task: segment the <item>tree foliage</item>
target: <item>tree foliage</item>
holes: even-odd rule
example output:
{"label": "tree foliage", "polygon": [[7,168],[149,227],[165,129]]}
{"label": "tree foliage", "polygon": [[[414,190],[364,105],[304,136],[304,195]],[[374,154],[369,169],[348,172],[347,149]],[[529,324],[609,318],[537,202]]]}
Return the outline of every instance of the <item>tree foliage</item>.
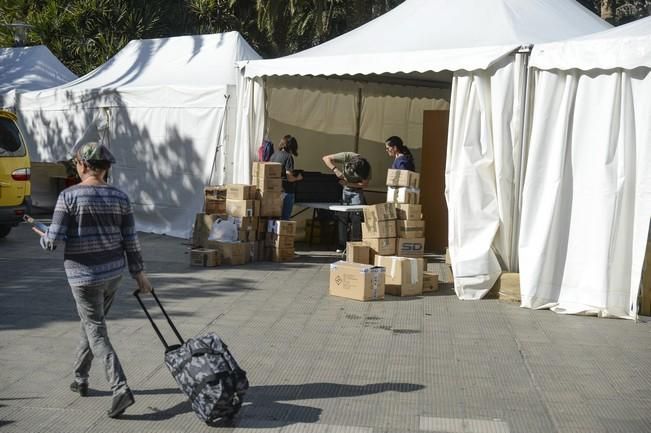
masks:
{"label": "tree foliage", "polygon": [[[102,64],[133,39],[153,38],[232,31],[239,31],[263,57],[275,57],[289,54],[317,45],[363,24],[395,7],[405,0],[139,0],[0,0],[0,46],[11,46],[13,42],[12,30],[2,25],[18,22],[28,23],[32,26],[28,34],[27,45],[44,44],[73,72],[82,75]],[[651,11],[651,0],[577,0],[589,9],[617,25],[648,15]]]}

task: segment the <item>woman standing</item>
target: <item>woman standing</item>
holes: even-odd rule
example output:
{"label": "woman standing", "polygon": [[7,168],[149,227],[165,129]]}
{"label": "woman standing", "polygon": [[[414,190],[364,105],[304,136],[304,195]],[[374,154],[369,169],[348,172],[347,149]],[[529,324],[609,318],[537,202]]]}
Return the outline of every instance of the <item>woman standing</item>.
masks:
{"label": "woman standing", "polygon": [[391,169],[398,169],[403,170],[416,171],[413,156],[400,137],[396,136],[392,136],[385,140],[385,149],[390,157],[394,158]]}
{"label": "woman standing", "polygon": [[276,162],[282,164],[282,169],[281,176],[284,196],[283,197],[282,220],[290,220],[295,198],[295,187],[294,183],[303,179],[301,174],[295,176],[294,157],[298,155],[298,144],[296,138],[290,135],[285,135],[281,140],[279,144],[279,152],[275,152],[270,158],[270,162]]}

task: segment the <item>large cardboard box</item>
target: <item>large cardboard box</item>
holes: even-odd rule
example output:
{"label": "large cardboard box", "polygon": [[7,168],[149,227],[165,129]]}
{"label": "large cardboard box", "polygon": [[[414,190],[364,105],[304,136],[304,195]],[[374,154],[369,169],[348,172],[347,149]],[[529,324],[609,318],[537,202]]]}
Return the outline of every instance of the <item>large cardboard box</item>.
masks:
{"label": "large cardboard box", "polygon": [[204,188],[204,195],[206,199],[219,200],[226,200],[227,196],[227,190],[226,186],[220,185],[215,186],[208,186]]}
{"label": "large cardboard box", "polygon": [[336,296],[363,301],[376,300],[380,300],[384,298],[385,288],[385,268],[369,265],[339,261],[330,265],[330,274],[329,295]]}
{"label": "large cardboard box", "polygon": [[204,210],[206,214],[226,215],[226,200],[218,199],[214,199],[206,197],[204,204]]}
{"label": "large cardboard box", "polygon": [[396,220],[384,221],[367,221],[365,220],[362,225],[362,235],[363,239],[386,238],[396,237]]}
{"label": "large cardboard box", "polygon": [[296,234],[296,221],[271,220],[269,220],[267,224],[267,232],[274,233],[278,235],[295,236]]}
{"label": "large cardboard box", "polygon": [[257,216],[259,213],[260,202],[256,200],[241,200],[227,199],[226,204],[226,211],[228,215],[235,217],[250,217]]}
{"label": "large cardboard box", "polygon": [[438,274],[433,272],[423,271],[423,293],[430,292],[434,292],[439,290],[438,282]]}
{"label": "large cardboard box", "polygon": [[370,247],[362,242],[347,242],[346,247],[346,261],[351,262],[363,264],[371,264],[370,257],[371,254]]}
{"label": "large cardboard box", "polygon": [[248,263],[250,259],[250,247],[248,242],[233,242],[233,243],[214,241],[208,241],[207,243],[209,248],[213,248],[217,250],[220,257],[221,263],[223,265],[242,265]]}
{"label": "large cardboard box", "polygon": [[266,217],[280,217],[282,214],[282,200],[279,195],[269,196],[270,197],[264,196],[260,201],[259,215]]}
{"label": "large cardboard box", "polygon": [[211,215],[203,213],[196,214],[192,237],[192,247],[206,247],[206,243],[208,239],[212,225],[219,217],[218,215]]}
{"label": "large cardboard box", "polygon": [[412,171],[395,169],[388,169],[387,174],[387,178],[386,185],[394,187],[407,187],[418,188],[419,186],[420,174]]}
{"label": "large cardboard box", "polygon": [[261,162],[255,161],[252,165],[252,177],[261,179],[276,178],[281,178],[282,174],[282,166],[280,163],[272,162]]}
{"label": "large cardboard box", "polygon": [[364,216],[364,220],[369,222],[373,224],[379,221],[394,220],[397,218],[395,205],[392,203],[382,203],[378,204],[365,206],[363,210]]}
{"label": "large cardboard box", "polygon": [[219,256],[217,250],[213,249],[197,248],[191,250],[190,258],[191,266],[210,267],[219,266]]}
{"label": "large cardboard box", "polygon": [[423,218],[422,211],[422,205],[418,204],[395,204],[396,208],[396,215],[399,220],[420,220]]}
{"label": "large cardboard box", "polygon": [[252,183],[256,186],[258,190],[258,194],[261,198],[267,195],[275,194],[279,195],[283,192],[282,185],[282,178],[262,178],[252,177]]}
{"label": "large cardboard box", "polygon": [[274,262],[285,262],[294,260],[295,251],[293,247],[289,248],[272,248],[272,252],[271,259]]}
{"label": "large cardboard box", "polygon": [[273,233],[268,233],[268,238],[267,246],[272,246],[277,249],[294,249],[295,236],[281,235],[277,235]]}
{"label": "large cardboard box", "polygon": [[232,217],[233,222],[235,223],[239,230],[244,230],[248,231],[257,232],[258,229],[259,219],[258,217]]}
{"label": "large cardboard box", "polygon": [[235,184],[229,184],[226,186],[227,190],[227,200],[254,200],[256,197],[256,191],[257,189],[255,185]]}
{"label": "large cardboard box", "polygon": [[402,204],[419,204],[420,192],[419,188],[398,187],[387,187],[387,202],[391,203]]}
{"label": "large cardboard box", "polygon": [[391,256],[381,256],[377,255],[375,258],[375,265],[384,267],[386,269],[385,290],[387,294],[398,296],[416,296],[422,294],[423,290],[423,278],[424,260],[422,259]]}
{"label": "large cardboard box", "polygon": [[421,220],[397,220],[397,232],[399,238],[425,238],[425,221]]}
{"label": "large cardboard box", "polygon": [[423,257],[424,253],[425,243],[425,238],[398,238],[396,246],[396,255],[402,257]]}
{"label": "large cardboard box", "polygon": [[369,246],[372,254],[387,255],[396,255],[396,237],[390,238],[372,238],[364,239],[362,243]]}
{"label": "large cardboard box", "polygon": [[[269,218],[265,217],[259,217],[258,228],[258,233],[266,233],[268,228],[268,224]],[[264,241],[264,238],[260,239]]]}

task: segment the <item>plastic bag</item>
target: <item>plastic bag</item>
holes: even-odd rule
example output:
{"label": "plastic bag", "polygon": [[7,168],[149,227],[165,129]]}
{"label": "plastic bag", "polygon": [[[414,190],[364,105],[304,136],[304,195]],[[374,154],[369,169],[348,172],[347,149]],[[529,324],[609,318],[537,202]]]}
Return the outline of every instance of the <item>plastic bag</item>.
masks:
{"label": "plastic bag", "polygon": [[237,226],[234,221],[228,220],[218,219],[212,224],[208,239],[209,240],[227,242],[234,242],[238,240],[238,231]]}

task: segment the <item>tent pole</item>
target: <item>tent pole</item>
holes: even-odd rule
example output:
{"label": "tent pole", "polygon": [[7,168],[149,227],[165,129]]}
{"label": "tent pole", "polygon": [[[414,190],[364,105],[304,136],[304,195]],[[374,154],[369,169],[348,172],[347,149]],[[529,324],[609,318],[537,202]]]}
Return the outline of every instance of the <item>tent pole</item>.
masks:
{"label": "tent pole", "polygon": [[[214,172],[216,164],[216,159],[219,151],[222,146],[221,144],[221,136],[223,128],[228,111],[228,102],[230,98],[230,94],[223,95],[226,99],[224,109],[224,114],[221,121],[218,132],[217,136],[218,142],[215,149],[211,171],[210,173],[208,186],[212,185],[213,177]],[[205,207],[205,201],[204,204]]]}
{"label": "tent pole", "polygon": [[361,122],[362,100],[362,87],[358,88],[357,103],[356,123],[355,140],[354,152],[359,153],[360,130],[361,126]]}

